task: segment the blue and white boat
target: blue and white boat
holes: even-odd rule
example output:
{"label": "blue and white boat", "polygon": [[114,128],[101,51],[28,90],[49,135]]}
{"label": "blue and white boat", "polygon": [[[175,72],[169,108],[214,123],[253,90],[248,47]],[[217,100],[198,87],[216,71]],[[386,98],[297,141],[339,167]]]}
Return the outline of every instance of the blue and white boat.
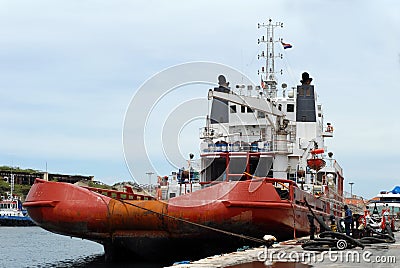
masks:
{"label": "blue and white boat", "polygon": [[376,197],[369,201],[369,207],[372,211],[373,215],[374,214],[382,215],[384,210],[387,212],[391,215],[396,219],[400,219],[400,186],[395,186],[393,190],[391,191],[381,191]]}
{"label": "blue and white boat", "polygon": [[23,209],[21,200],[15,197],[10,194],[5,198],[1,196],[0,205],[0,226],[31,226],[35,225],[25,210]]}

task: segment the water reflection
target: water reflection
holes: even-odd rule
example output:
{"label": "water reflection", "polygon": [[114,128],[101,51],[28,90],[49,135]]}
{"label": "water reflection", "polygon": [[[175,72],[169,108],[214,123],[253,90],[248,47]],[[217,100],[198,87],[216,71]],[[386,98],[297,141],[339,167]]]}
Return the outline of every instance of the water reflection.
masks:
{"label": "water reflection", "polygon": [[0,242],[3,247],[0,260],[0,267],[35,267],[39,268],[60,267],[64,268],[75,267],[83,268],[84,267],[135,267],[152,268],[172,265],[172,263],[152,263],[138,262],[135,260],[109,264],[105,262],[103,246],[91,241],[68,237],[51,233],[39,227],[8,227],[0,226]]}
{"label": "water reflection", "polygon": [[50,263],[39,265],[36,267],[45,268],[55,267],[60,268],[70,268],[74,267],[79,268],[88,268],[92,267],[101,268],[111,267],[112,268],[133,267],[148,268],[156,268],[163,267],[171,265],[170,263],[159,263],[139,262],[134,260],[132,261],[128,261],[109,263],[105,263],[105,259],[103,254],[99,255],[94,255],[76,259],[68,259],[60,261],[54,263]]}

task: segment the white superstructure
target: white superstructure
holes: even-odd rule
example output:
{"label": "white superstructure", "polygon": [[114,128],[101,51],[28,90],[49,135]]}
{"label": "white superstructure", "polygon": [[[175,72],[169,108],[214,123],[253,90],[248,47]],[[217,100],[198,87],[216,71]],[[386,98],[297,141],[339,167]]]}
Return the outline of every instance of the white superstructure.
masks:
{"label": "white superstructure", "polygon": [[230,88],[223,75],[218,78],[220,86],[209,91],[209,98],[212,103],[211,110],[204,128],[200,129],[202,159],[201,182],[250,179],[252,177],[273,177],[293,180],[305,190],[318,194],[329,191],[331,196],[342,195],[343,191],[343,172],[331,153],[326,154],[325,138],[333,138],[333,126],[325,123],[322,107],[318,102],[314,86],[308,82],[311,78],[307,79],[308,73],[303,74],[304,83],[290,88],[284,83],[279,87],[275,78],[274,53],[274,28],[283,25],[270,22],[258,26],[267,28],[267,35],[258,41],[266,44],[266,49],[258,57],[265,60],[265,65],[259,72],[262,81],[261,86],[247,85],[234,85]]}
{"label": "white superstructure", "polygon": [[400,191],[399,193],[400,187],[396,186],[392,191],[383,191],[378,194],[376,199],[369,201],[369,209],[375,214],[381,215],[382,211],[386,211],[391,214],[389,215],[394,215],[398,220],[400,217]]}

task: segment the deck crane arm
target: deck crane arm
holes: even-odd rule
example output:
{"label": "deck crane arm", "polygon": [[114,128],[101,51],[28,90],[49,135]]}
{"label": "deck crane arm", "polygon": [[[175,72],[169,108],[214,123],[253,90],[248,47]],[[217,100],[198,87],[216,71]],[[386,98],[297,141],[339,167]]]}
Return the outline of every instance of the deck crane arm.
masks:
{"label": "deck crane arm", "polygon": [[307,165],[307,159],[310,154],[310,153],[314,148],[315,150],[315,139],[311,139],[313,140],[310,140],[308,145],[306,149],[304,149],[304,151],[300,159],[300,162],[303,168],[305,168]]}
{"label": "deck crane arm", "polygon": [[238,95],[234,93],[230,92],[230,93],[209,90],[208,99],[217,99],[227,101],[244,106],[251,108],[251,109],[260,111],[265,113],[266,117],[269,122],[274,128],[274,129],[278,130],[277,125],[269,116],[276,116],[280,120],[277,120],[279,126],[283,125],[283,122],[285,115],[282,111],[278,109],[278,107],[268,99],[251,97]]}

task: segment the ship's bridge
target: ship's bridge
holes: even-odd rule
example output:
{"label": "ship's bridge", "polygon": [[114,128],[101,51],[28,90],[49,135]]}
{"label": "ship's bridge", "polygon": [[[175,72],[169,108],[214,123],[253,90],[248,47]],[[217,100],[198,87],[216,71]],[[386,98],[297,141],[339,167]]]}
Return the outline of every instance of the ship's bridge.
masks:
{"label": "ship's bridge", "polygon": [[[200,128],[199,135],[203,141],[200,146],[201,152],[202,154],[206,153],[221,152],[271,152],[289,154],[293,154],[293,148],[294,140],[287,139],[282,141],[280,141],[276,135],[271,137],[271,139],[264,139],[262,133],[260,136],[260,131],[255,128],[254,129],[255,134],[243,135],[239,132],[233,132],[232,134],[226,133],[219,133],[219,128],[209,127]],[[286,143],[287,146],[281,146],[282,142]],[[251,125],[249,128],[253,128]]]}

